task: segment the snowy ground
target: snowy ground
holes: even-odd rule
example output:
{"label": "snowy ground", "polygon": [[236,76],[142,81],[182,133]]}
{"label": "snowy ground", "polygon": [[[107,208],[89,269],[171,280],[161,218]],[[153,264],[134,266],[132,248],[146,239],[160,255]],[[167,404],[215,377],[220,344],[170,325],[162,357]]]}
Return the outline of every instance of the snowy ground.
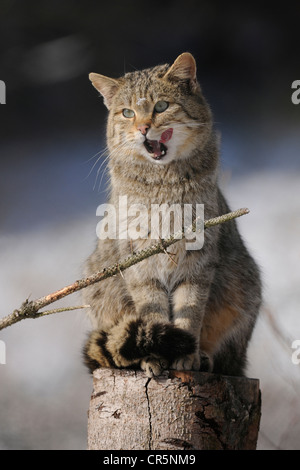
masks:
{"label": "snowy ground", "polygon": [[[299,196],[300,172],[264,169],[230,178],[226,173],[223,179],[223,186],[232,209],[247,207],[252,211],[237,222],[249,248],[261,267],[264,281],[264,306],[250,345],[248,375],[260,379],[263,405],[259,449],[300,449],[300,398],[298,392],[300,385],[300,366],[292,363],[292,341],[300,338],[300,272],[299,268],[300,256],[300,200]],[[86,449],[87,412],[92,385],[91,379],[81,362],[81,348],[89,327],[82,311],[62,313],[35,320],[25,320],[1,332],[0,339],[6,343],[6,365],[0,365],[0,449]],[[94,245],[97,220],[95,215],[96,205],[93,201],[94,206],[87,216],[81,210],[79,215],[73,210],[68,217],[52,217],[53,222],[18,230],[16,225],[0,233],[0,249],[1,265],[0,278],[1,316],[10,313],[28,297],[35,299],[72,282],[80,277],[82,264]],[[80,304],[80,293],[66,298],[61,304],[71,305]]]}
{"label": "snowy ground", "polygon": [[292,363],[292,353],[296,351],[290,347],[295,339],[300,339],[300,318],[299,314],[300,300],[300,245],[299,241],[300,225],[300,200],[299,196],[300,172],[289,173],[273,172],[269,170],[231,182],[227,192],[231,206],[238,207],[241,203],[251,209],[250,214],[239,220],[240,229],[251,251],[261,267],[264,286],[264,304],[253,337],[249,351],[249,361],[248,376],[260,379],[262,395],[262,416],[259,449],[300,449],[300,366]]}

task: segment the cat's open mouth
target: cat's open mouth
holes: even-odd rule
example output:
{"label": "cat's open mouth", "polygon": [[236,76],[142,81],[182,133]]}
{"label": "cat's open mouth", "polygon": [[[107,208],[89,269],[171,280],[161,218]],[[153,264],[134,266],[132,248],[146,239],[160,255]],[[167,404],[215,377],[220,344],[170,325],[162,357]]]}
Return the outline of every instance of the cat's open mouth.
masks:
{"label": "cat's open mouth", "polygon": [[149,140],[146,138],[144,145],[147,151],[151,154],[152,158],[156,160],[160,160],[162,157],[166,155],[167,151],[167,147],[162,143],[156,140]]}
{"label": "cat's open mouth", "polygon": [[151,155],[153,159],[158,160],[159,160],[164,157],[167,153],[168,147],[164,144],[167,142],[171,139],[173,132],[173,130],[174,129],[170,128],[163,132],[159,141],[157,140],[152,140],[145,138],[144,145],[146,149]]}

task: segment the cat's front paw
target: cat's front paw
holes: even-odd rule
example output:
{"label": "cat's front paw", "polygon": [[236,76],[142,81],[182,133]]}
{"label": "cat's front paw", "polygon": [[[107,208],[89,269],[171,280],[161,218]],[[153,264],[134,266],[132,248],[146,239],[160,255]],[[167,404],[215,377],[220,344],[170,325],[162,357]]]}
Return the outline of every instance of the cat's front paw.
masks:
{"label": "cat's front paw", "polygon": [[168,362],[162,358],[158,358],[151,356],[148,357],[143,359],[140,364],[141,369],[146,373],[147,377],[151,378],[154,377],[161,375],[163,371],[164,370],[168,368]]}
{"label": "cat's front paw", "polygon": [[171,367],[171,369],[180,370],[199,370],[200,368],[200,360],[199,353],[195,353],[193,354],[187,355],[180,358],[174,361]]}

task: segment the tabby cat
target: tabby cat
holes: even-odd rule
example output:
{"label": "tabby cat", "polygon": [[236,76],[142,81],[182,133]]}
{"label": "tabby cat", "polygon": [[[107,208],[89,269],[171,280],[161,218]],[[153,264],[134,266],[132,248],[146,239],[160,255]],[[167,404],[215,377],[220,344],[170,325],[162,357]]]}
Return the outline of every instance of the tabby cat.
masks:
{"label": "tabby cat", "polygon": [[[120,274],[85,289],[85,301],[90,305],[89,314],[93,329],[84,348],[85,362],[91,371],[99,367],[124,368],[141,368],[149,377],[159,375],[163,369],[205,370],[228,375],[241,375],[245,373],[247,347],[261,303],[261,286],[259,270],[245,247],[234,220],[206,230],[203,249],[188,250],[184,239],[180,240],[165,253],[153,256],[131,267]],[[218,146],[211,111],[202,94],[196,75],[196,59],[189,53],[183,53],[170,65],[160,65],[145,70],[128,73],[117,79],[93,73],[89,75],[93,85],[100,93],[109,112],[107,126],[107,142],[110,155],[109,160],[110,192],[109,203],[118,209],[120,197],[127,196],[127,204],[142,204],[150,210],[151,204],[204,204],[205,220],[229,212],[228,206],[218,186]],[[95,250],[86,263],[85,275],[89,275],[115,263],[152,244],[157,238],[150,230],[147,239],[133,239],[122,237],[100,239]]]}

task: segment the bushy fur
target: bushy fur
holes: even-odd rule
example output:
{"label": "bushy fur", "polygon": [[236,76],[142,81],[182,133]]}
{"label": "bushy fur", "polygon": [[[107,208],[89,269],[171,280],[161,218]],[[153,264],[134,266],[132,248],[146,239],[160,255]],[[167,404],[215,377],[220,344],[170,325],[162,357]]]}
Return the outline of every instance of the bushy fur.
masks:
{"label": "bushy fur", "polygon": [[[186,251],[185,240],[180,240],[170,249],[171,253],[155,255],[128,269],[121,275],[109,279],[85,289],[85,301],[91,305],[89,313],[94,329],[84,349],[86,363],[92,370],[98,367],[141,367],[150,376],[159,374],[164,368],[195,369],[206,368],[214,372],[232,375],[243,375],[246,362],[246,350],[257,316],[261,300],[261,283],[258,269],[239,235],[235,220],[206,230],[203,249]],[[171,66],[165,65],[130,73],[119,79],[113,79],[96,74],[90,76],[93,84],[103,96],[109,111],[107,127],[107,141],[109,150],[110,194],[109,202],[118,208],[119,196],[127,195],[128,205],[142,203],[150,210],[150,204],[204,204],[206,219],[228,212],[229,208],[217,184],[218,164],[218,147],[210,110],[203,96],[196,78],[196,67],[194,59],[189,53],[183,53]],[[121,260],[153,243],[150,232],[147,240],[110,239],[100,240],[86,264],[85,274],[88,275]],[[155,161],[143,144],[146,138],[158,141],[167,128],[173,128],[173,135],[168,145],[167,155]],[[164,112],[155,113],[154,105],[161,100],[168,102],[169,106]],[[134,118],[124,118],[123,109],[134,110]],[[146,125],[148,129],[146,137],[139,129]]]}

